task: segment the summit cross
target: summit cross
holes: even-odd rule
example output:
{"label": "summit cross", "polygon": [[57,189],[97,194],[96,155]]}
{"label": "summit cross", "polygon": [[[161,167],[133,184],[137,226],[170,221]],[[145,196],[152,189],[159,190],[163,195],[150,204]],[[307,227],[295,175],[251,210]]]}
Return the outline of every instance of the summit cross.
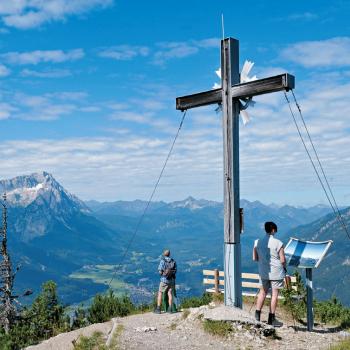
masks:
{"label": "summit cross", "polygon": [[260,95],[294,88],[294,77],[288,73],[240,84],[239,61],[239,41],[232,38],[226,38],[221,41],[221,88],[176,98],[176,109],[183,111],[193,108],[214,104],[222,104],[223,115],[224,191],[224,274],[225,278],[224,289],[225,305],[242,308],[241,266],[240,219],[240,192],[239,169],[239,129],[240,99],[245,99]]}

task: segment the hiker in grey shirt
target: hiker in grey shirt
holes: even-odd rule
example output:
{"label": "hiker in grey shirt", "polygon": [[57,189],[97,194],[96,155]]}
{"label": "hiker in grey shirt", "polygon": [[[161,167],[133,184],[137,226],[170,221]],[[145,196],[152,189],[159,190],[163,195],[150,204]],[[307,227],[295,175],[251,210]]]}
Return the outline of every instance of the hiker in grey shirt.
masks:
{"label": "hiker in grey shirt", "polygon": [[257,321],[260,321],[261,311],[267,294],[270,288],[271,290],[271,296],[270,311],[268,319],[268,324],[275,326],[275,327],[282,326],[282,323],[275,319],[275,313],[278,299],[279,289],[283,288],[284,283],[284,278],[286,274],[286,261],[282,242],[274,237],[274,236],[277,231],[277,225],[272,222],[266,222],[265,225],[266,236],[255,241],[253,251],[253,260],[258,262],[260,281],[260,285],[261,285],[257,300],[256,307],[255,317]]}

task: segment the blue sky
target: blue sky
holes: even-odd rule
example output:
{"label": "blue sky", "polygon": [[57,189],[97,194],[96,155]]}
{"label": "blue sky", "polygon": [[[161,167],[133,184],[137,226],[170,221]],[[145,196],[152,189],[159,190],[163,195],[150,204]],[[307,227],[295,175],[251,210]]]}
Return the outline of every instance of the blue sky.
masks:
{"label": "blue sky", "polygon": [[[348,19],[350,3],[346,1],[297,1],[291,2],[267,1],[215,1],[135,2],[112,0],[0,0],[0,143],[1,179],[45,170],[50,172],[69,190],[83,199],[112,200],[147,199],[161,168],[181,118],[181,113],[175,110],[175,97],[210,89],[218,79],[215,72],[220,63],[221,13],[225,19],[225,35],[239,39],[241,66],[246,59],[256,62],[252,72],[260,78],[288,71],[296,76],[296,93],[339,204],[349,205],[350,140],[348,123],[350,115],[350,25]],[[248,110],[252,121],[245,126],[241,125],[241,197],[270,203],[306,205],[327,203],[296,133],[282,93],[276,93],[257,98],[255,107]],[[221,115],[215,112],[216,105],[189,111],[183,128],[155,199],[176,200],[189,196],[218,200],[222,199],[222,146]]]}

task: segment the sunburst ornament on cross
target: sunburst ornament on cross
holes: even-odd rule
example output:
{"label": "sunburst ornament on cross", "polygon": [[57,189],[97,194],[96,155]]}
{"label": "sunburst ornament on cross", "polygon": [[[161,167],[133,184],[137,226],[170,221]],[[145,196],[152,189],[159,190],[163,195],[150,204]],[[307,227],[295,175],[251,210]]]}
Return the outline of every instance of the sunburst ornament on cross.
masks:
{"label": "sunburst ornament on cross", "polygon": [[[240,83],[244,83],[257,80],[256,74],[255,76],[249,77],[249,74],[254,65],[254,62],[253,62],[246,60],[243,66],[242,70],[240,74]],[[243,124],[246,125],[250,120],[250,116],[246,110],[249,106],[254,107],[255,103],[256,102],[251,99],[253,98],[249,98],[245,99],[241,99],[241,104],[240,113],[242,120]],[[215,82],[212,88],[213,89],[220,89],[222,85],[216,82]],[[215,72],[217,76],[221,79],[221,68],[218,68]]]}

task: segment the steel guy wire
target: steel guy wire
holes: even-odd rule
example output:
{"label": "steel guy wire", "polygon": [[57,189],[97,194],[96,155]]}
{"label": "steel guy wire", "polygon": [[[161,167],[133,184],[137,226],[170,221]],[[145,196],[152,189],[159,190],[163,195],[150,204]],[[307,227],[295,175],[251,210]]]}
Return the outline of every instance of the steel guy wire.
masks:
{"label": "steel guy wire", "polygon": [[172,152],[181,129],[187,112],[186,109],[183,113],[182,118],[175,136],[162,168],[154,187],[148,201],[146,206],[141,216],[138,221],[135,229],[129,241],[126,249],[119,264],[115,268],[112,276],[108,284],[109,289],[115,277],[117,272],[120,268],[125,259],[130,248],[133,242],[147,212],[157,189]]}
{"label": "steel guy wire", "polygon": [[337,211],[336,211],[327,191],[325,186],[320,176],[316,166],[309,151],[302,134],[293,111],[291,107],[290,101],[288,97],[286,92],[284,92],[284,95],[286,100],[295,125],[297,129],[300,138],[303,144],[305,150],[311,163],[314,170],[321,185],[329,203],[332,209],[334,214],[340,223],[343,227],[349,239],[350,239],[350,235],[344,224],[341,217],[340,219]]}
{"label": "steel guy wire", "polygon": [[309,140],[316,157],[318,163],[326,183],[328,189],[332,198],[337,212],[339,217],[340,217],[342,225],[348,236],[349,236],[349,233],[345,223],[341,214],[336,200],[328,180],[323,167],[319,158],[318,153],[315,147],[310,134],[302,113],[301,108],[297,100],[293,90],[291,90],[295,103],[299,112],[300,117],[302,121]]}

